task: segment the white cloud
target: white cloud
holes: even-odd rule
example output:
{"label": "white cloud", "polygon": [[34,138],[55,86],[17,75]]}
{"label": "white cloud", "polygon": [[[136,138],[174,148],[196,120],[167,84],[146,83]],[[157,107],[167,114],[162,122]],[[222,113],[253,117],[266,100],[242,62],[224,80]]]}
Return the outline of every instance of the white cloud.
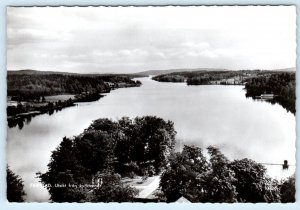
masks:
{"label": "white cloud", "polygon": [[212,7],[58,7],[8,8],[7,15],[7,31],[8,35],[7,44],[7,63],[8,69],[22,69],[26,68],[48,70],[83,72],[87,70],[93,72],[131,72],[149,69],[164,69],[188,67],[207,67],[237,69],[253,69],[260,68],[264,69],[281,68],[295,66],[296,54],[296,11],[294,6],[267,6],[219,7]]}

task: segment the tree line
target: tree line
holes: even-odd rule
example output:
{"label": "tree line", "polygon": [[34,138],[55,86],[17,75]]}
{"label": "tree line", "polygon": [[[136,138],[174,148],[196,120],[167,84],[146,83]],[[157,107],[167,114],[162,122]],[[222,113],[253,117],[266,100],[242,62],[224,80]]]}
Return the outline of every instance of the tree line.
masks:
{"label": "tree line", "polygon": [[183,72],[178,72],[167,74],[159,75],[152,78],[154,80],[162,82],[185,82],[186,80],[187,85],[202,85],[217,84],[221,84],[225,85],[230,83],[226,83],[227,78],[228,79],[235,78],[236,82],[236,85],[241,84],[245,81],[245,78],[254,76],[258,74],[259,72],[258,70],[252,71],[248,70],[234,71],[209,71],[201,70],[203,71]]}
{"label": "tree line", "polygon": [[141,82],[137,81],[138,82],[133,81],[131,76],[123,75],[75,75],[53,74],[8,74],[7,79],[7,92],[8,96],[14,96],[16,100],[22,101],[37,100],[44,96],[62,94],[79,94],[85,91],[96,91],[100,93],[108,92],[113,88],[111,87],[117,88],[120,86],[139,86]]}

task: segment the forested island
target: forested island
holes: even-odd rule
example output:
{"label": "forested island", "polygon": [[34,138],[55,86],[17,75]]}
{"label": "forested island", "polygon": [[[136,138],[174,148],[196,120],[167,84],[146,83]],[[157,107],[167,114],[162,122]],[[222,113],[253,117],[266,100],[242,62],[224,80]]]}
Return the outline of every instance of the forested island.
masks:
{"label": "forested island", "polygon": [[[108,93],[112,90],[117,88],[136,87],[141,85],[140,81],[132,81],[133,75],[118,74],[120,75],[108,74],[101,75],[97,74],[79,74],[50,72],[44,72],[29,70],[24,71],[8,71],[7,80],[7,95],[10,101],[14,101],[18,104],[7,106],[7,118],[9,127],[13,127],[17,125],[21,128],[23,127],[25,121],[30,122],[31,118],[37,115],[47,113],[52,114],[56,111],[59,111],[67,107],[73,106],[78,102],[86,102],[95,101],[104,96],[103,93]],[[75,98],[68,98],[64,100],[48,101],[44,97],[56,95],[66,95],[73,94]]]}
{"label": "forested island", "polygon": [[[267,176],[265,167],[261,164],[249,159],[235,160],[231,161],[217,148],[210,146],[206,148],[208,155],[204,154],[204,150],[198,147],[185,145],[182,151],[178,152],[174,150],[176,132],[172,122],[153,116],[145,116],[132,119],[124,117],[116,122],[105,118],[96,120],[81,134],[72,138],[64,137],[59,146],[52,152],[51,159],[48,165],[48,170],[44,173],[39,172],[38,176],[51,195],[51,200],[57,202],[173,202],[182,197],[192,202],[295,202],[295,178],[291,177],[280,182]],[[140,176],[142,184],[152,177],[159,178],[159,186],[154,190],[151,198],[139,198],[140,189],[131,185],[131,181],[136,179]]]}
{"label": "forested island", "polygon": [[291,71],[270,71],[252,70],[230,71],[204,71],[184,72],[178,72],[172,73],[155,76],[151,79],[161,82],[186,82],[187,85],[245,85],[246,97],[251,97],[254,99],[261,99],[261,95],[265,94],[269,94],[270,97],[266,100],[272,103],[278,103],[283,106],[286,110],[292,112],[294,115],[296,112],[296,95],[295,91],[296,87],[295,72]]}

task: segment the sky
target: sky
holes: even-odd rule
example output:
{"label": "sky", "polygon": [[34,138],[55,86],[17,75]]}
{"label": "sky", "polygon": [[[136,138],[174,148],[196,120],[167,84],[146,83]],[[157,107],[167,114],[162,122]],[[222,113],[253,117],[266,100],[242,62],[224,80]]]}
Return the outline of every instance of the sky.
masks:
{"label": "sky", "polygon": [[217,6],[179,7],[170,6],[166,7],[25,7],[7,7],[7,70],[29,69],[84,73],[128,73],[159,69],[198,68],[223,68],[235,70],[242,69],[274,69],[296,67],[296,7],[292,6]]}

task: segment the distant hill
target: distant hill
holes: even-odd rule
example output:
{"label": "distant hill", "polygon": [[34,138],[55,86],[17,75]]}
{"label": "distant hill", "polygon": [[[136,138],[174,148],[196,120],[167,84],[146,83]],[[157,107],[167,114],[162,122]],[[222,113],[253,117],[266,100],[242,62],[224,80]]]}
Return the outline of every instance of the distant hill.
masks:
{"label": "distant hill", "polygon": [[[151,70],[134,73],[137,75],[157,75],[173,73],[178,72],[189,72],[206,71],[231,71],[233,70],[218,68],[196,68],[188,69],[185,68],[181,69],[177,69],[159,70]],[[281,71],[296,71],[296,68],[294,67],[290,68],[278,69],[262,69],[264,70]],[[236,71],[238,71],[237,69]]]}
{"label": "distant hill", "polygon": [[188,72],[201,71],[228,71],[228,69],[224,69],[210,68],[199,68],[187,69],[183,68],[181,69],[176,69],[160,70],[151,70],[139,72],[138,72],[134,74],[141,75],[156,75],[167,74],[177,72],[183,72],[190,71]]}
{"label": "distant hill", "polygon": [[10,75],[23,74],[39,74],[39,75],[43,74],[45,75],[54,74],[71,75],[77,75],[77,73],[64,72],[52,71],[43,71],[27,69],[23,69],[25,70],[9,70],[6,72]]}
{"label": "distant hill", "polygon": [[12,76],[15,75],[63,75],[82,76],[88,77],[107,76],[123,76],[131,78],[136,77],[148,76],[149,75],[135,74],[127,73],[129,74],[121,73],[98,73],[78,73],[68,72],[50,71],[44,71],[28,69],[23,69],[25,70],[9,70],[8,69],[7,74]]}

